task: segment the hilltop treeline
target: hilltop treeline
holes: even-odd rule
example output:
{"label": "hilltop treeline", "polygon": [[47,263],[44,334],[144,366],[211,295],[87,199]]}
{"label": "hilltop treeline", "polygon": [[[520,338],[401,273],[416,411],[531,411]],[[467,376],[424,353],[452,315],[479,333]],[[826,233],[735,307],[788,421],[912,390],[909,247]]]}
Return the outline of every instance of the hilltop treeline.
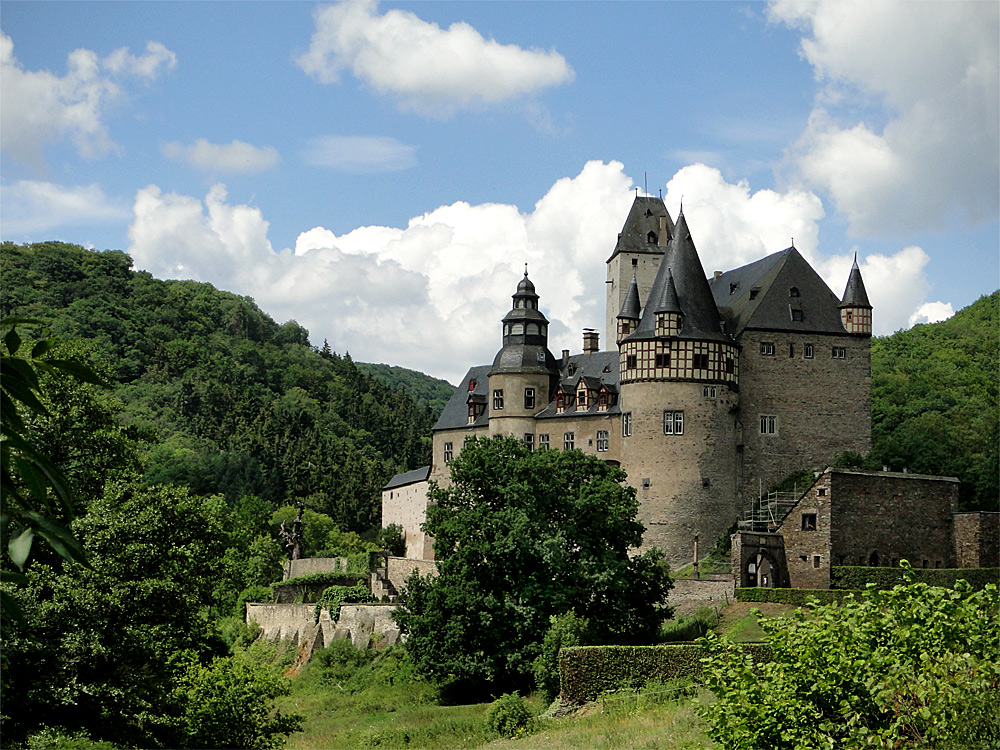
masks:
{"label": "hilltop treeline", "polygon": [[186,486],[199,495],[220,494],[232,507],[243,497],[255,497],[272,509],[299,500],[336,520],[341,528],[362,531],[379,524],[380,488],[393,474],[428,463],[433,412],[411,399],[403,387],[392,387],[326,347],[311,347],[307,331],[294,321],[277,324],[249,298],[221,291],[206,283],[155,280],[149,273],[133,271],[130,256],[120,251],[94,252],[72,244],[51,242],[20,246],[3,243],[1,315],[37,319],[58,336],[90,343],[89,360],[112,381],[114,395],[123,403],[119,417],[134,434],[145,436],[144,481]]}
{"label": "hilltop treeline", "polygon": [[892,335],[872,339],[872,425],[873,449],[868,459],[874,469],[885,465],[895,470],[908,469],[912,472],[956,476],[961,480],[960,500],[963,510],[997,510],[1000,503],[1000,399],[998,395],[998,374],[1000,370],[1000,290],[976,301],[947,320],[899,331]]}

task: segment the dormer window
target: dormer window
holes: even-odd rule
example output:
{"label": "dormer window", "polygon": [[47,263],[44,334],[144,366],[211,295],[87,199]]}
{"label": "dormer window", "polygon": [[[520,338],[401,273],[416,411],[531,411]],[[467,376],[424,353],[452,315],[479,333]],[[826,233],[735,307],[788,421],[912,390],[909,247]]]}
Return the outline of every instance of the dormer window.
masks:
{"label": "dormer window", "polygon": [[588,407],[588,391],[585,389],[581,389],[577,391],[577,410],[586,410]]}
{"label": "dormer window", "polygon": [[792,297],[799,297],[800,295],[798,288],[793,286],[789,290],[789,296]]}
{"label": "dormer window", "polygon": [[566,404],[566,399],[565,395],[561,389],[556,393],[556,413],[564,413]]}
{"label": "dormer window", "polygon": [[759,293],[759,289],[755,288],[750,290],[750,294],[749,296],[750,300],[755,300],[757,297]]}
{"label": "dormer window", "polygon": [[598,411],[606,411],[608,406],[608,394],[606,390],[602,389],[598,395]]}
{"label": "dormer window", "polygon": [[730,286],[730,292],[729,290],[730,295],[734,294],[734,292],[738,290],[740,286],[739,282],[732,282],[734,283],[730,283],[729,288]]}
{"label": "dormer window", "polygon": [[476,384],[476,380],[474,379],[470,379],[468,383],[468,391],[472,392],[475,388]]}

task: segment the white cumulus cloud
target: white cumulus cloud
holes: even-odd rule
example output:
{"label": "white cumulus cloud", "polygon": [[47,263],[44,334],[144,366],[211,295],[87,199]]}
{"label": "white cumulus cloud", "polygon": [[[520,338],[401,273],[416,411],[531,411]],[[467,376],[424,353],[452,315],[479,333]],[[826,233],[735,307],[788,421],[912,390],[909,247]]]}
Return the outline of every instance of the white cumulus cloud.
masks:
{"label": "white cumulus cloud", "polygon": [[[457,381],[471,365],[491,362],[500,345],[500,325],[525,264],[540,296],[541,307],[550,320],[550,349],[580,351],[583,327],[603,327],[606,263],[633,199],[632,184],[620,163],[591,161],[576,176],[558,179],[528,213],[511,204],[456,202],[412,218],[405,227],[363,226],[341,235],[319,226],[299,234],[294,248],[275,250],[267,239],[268,225],[259,208],[229,202],[224,186],[215,185],[203,200],[146,187],[136,195],[129,250],[137,266],[163,278],[193,278],[251,297],[279,321],[294,319],[309,329],[313,344],[328,339],[335,351],[350,351],[356,359],[398,364]],[[666,200],[673,215],[683,191],[684,211],[707,272],[729,269],[787,247],[794,235],[796,244],[838,296],[844,291],[853,257],[850,253],[822,254],[818,247],[818,223],[824,214],[817,196],[801,190],[753,192],[747,183],[727,184],[717,170],[696,164],[680,170],[668,184]],[[902,328],[927,301],[926,252],[910,246],[890,256],[872,255],[860,260],[879,334]]]}
{"label": "white cumulus cloud", "polygon": [[98,184],[69,187],[43,181],[20,180],[0,187],[0,227],[5,236],[32,234],[37,235],[52,231],[61,226],[76,224],[120,223],[128,220],[131,213],[128,205],[120,201],[108,198]]}
{"label": "white cumulus cloud", "polygon": [[416,147],[402,143],[395,138],[379,136],[343,136],[329,135],[310,139],[307,145],[306,160],[311,164],[350,173],[374,173],[404,170],[417,165]]}
{"label": "white cumulus cloud", "polygon": [[923,323],[934,323],[949,319],[954,313],[951,303],[944,303],[939,302],[929,302],[922,305],[911,315],[908,322],[910,326]]}
{"label": "white cumulus cloud", "polygon": [[1000,199],[1000,34],[1000,4],[993,2],[910,2],[906,0],[881,0],[877,2],[773,0],[768,10],[772,19],[807,32],[800,49],[823,85],[806,131],[789,152],[809,184],[829,195],[856,235],[942,228],[951,209],[958,207],[964,220],[973,223],[996,218]]}
{"label": "white cumulus cloud", "polygon": [[3,92],[3,105],[0,109],[0,146],[21,161],[40,168],[44,165],[43,150],[46,143],[66,137],[71,139],[80,155],[86,158],[100,157],[115,148],[103,119],[108,105],[124,96],[118,81],[129,76],[149,81],[156,78],[162,70],[175,68],[177,56],[160,43],[148,42],[144,55],[134,56],[124,47],[102,59],[93,51],[79,48],[68,55],[66,74],[61,77],[47,71],[26,71],[15,57],[13,40],[0,32],[0,88]]}
{"label": "white cumulus cloud", "polygon": [[193,144],[185,145],[178,142],[168,142],[163,144],[162,149],[164,156],[169,159],[186,163],[202,171],[213,173],[259,173],[272,168],[280,162],[280,156],[276,148],[271,146],[259,147],[234,139],[230,144],[216,144],[203,139],[197,139]]}
{"label": "white cumulus cloud", "polygon": [[379,16],[376,0],[348,0],[320,8],[314,13],[316,26],[308,51],[296,60],[302,70],[322,83],[338,83],[341,71],[346,69],[377,92],[397,96],[404,107],[434,117],[446,116],[462,108],[494,104],[529,95],[548,87],[572,81],[574,73],[562,55],[554,51],[527,49],[485,38],[468,23],[454,23],[446,29],[425,21],[409,11],[391,10]]}

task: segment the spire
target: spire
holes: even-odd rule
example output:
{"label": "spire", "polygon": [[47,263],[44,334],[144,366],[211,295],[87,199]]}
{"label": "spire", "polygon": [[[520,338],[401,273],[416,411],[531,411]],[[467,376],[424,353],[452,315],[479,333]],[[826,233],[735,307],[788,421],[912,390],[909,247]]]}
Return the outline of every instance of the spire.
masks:
{"label": "spire", "polygon": [[845,291],[839,307],[854,307],[872,309],[869,301],[859,267],[857,261],[857,254],[855,253],[854,260]]}
{"label": "spire", "polygon": [[555,360],[547,348],[548,320],[538,308],[539,297],[525,270],[525,274],[519,281],[516,291],[512,296],[512,308],[502,320],[502,347],[494,361],[491,373],[514,372],[524,373],[537,372],[548,373],[556,371]]}
{"label": "spire", "polygon": [[722,332],[719,313],[690,233],[685,215],[680,211],[670,240],[649,296],[651,303],[647,305],[639,325],[630,338],[655,338],[657,334],[657,313],[661,314],[669,307],[675,308],[670,312],[683,313],[684,319],[683,331],[678,334],[684,338],[732,342],[731,338]]}
{"label": "spire", "polygon": [[654,313],[682,313],[677,293],[676,286],[671,269],[668,266],[666,282],[663,287],[663,291],[656,307]]}
{"label": "spire", "polygon": [[620,312],[617,316],[617,319],[639,320],[641,313],[637,280],[634,274]]}

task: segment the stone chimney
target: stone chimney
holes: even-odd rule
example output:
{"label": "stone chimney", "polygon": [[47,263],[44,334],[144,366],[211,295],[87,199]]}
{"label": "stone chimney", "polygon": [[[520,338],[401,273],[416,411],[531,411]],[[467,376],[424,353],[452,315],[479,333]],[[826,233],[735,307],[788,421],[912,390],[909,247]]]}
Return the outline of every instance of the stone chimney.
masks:
{"label": "stone chimney", "polygon": [[669,234],[667,224],[667,216],[663,215],[659,216],[658,239],[658,246],[664,247],[668,244],[669,238]]}
{"label": "stone chimney", "polygon": [[593,329],[584,329],[583,336],[583,354],[589,354],[599,352],[599,333]]}
{"label": "stone chimney", "polygon": [[715,270],[714,273],[713,280],[719,278],[723,275],[723,271],[719,270]]}

